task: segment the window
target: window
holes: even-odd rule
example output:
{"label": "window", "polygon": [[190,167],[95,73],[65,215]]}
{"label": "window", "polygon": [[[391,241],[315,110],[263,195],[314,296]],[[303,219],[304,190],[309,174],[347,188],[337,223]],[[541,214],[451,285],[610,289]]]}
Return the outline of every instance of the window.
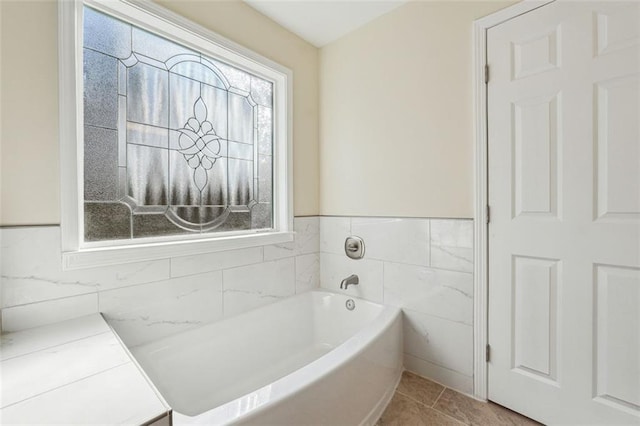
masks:
{"label": "window", "polygon": [[273,63],[151,3],[135,3],[93,0],[85,2],[61,2],[61,40],[68,49],[61,49],[61,139],[63,158],[63,248],[66,266],[71,267],[159,257],[285,241],[291,239],[291,200],[289,136],[290,72]]}

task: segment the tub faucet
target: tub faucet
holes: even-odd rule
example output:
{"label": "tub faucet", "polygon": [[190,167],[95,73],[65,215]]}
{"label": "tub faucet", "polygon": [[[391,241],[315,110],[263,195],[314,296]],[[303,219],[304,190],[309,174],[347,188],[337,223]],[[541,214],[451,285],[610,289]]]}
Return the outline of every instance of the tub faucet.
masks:
{"label": "tub faucet", "polygon": [[340,285],[340,289],[347,289],[349,285],[358,285],[359,283],[359,277],[355,274],[353,274],[348,277],[342,280],[341,284]]}

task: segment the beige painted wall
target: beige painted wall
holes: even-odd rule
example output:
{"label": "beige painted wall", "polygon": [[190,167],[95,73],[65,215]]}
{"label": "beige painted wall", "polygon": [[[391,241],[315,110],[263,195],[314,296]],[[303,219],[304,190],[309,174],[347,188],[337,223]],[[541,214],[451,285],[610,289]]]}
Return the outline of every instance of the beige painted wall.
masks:
{"label": "beige painted wall", "polygon": [[58,134],[57,29],[56,22],[57,10],[55,2],[18,2],[1,0],[0,5],[1,12],[0,31],[0,112],[1,185],[0,210],[0,225],[26,224],[59,224],[59,153]]}
{"label": "beige painted wall", "polygon": [[471,47],[472,21],[511,4],[506,2],[419,1],[409,3],[383,16],[341,39],[320,49],[320,205],[322,215],[350,215],[473,218],[473,166],[472,51]]}
{"label": "beige painted wall", "polygon": [[[0,88],[0,132],[1,170],[0,225],[57,224],[60,220],[57,66],[57,10],[55,1],[16,1],[0,0],[0,37],[1,41]],[[294,73],[294,187],[296,215],[314,215],[319,213],[318,194],[318,49],[274,23],[239,0],[211,1],[170,0],[159,2],[166,7],[189,18],[214,31],[292,69]]]}

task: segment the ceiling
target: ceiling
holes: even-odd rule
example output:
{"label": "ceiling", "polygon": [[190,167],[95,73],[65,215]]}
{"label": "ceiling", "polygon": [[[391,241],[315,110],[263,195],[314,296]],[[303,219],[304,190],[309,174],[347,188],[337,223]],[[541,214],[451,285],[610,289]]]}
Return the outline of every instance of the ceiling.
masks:
{"label": "ceiling", "polygon": [[250,6],[317,47],[321,47],[345,35],[406,2],[408,0],[243,0]]}

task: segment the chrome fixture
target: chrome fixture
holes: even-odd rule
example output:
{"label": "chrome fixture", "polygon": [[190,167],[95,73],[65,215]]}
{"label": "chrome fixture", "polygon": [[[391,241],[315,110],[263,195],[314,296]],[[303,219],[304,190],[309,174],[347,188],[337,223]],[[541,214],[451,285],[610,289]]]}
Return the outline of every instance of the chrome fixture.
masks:
{"label": "chrome fixture", "polygon": [[355,236],[351,236],[346,238],[344,248],[345,248],[345,252],[348,257],[352,259],[361,259],[364,257],[365,249],[364,241],[359,237]]}
{"label": "chrome fixture", "polygon": [[359,277],[355,274],[353,274],[348,277],[342,280],[341,284],[340,285],[340,289],[347,289],[349,285],[358,285],[359,283]]}
{"label": "chrome fixture", "polygon": [[351,311],[355,309],[355,303],[353,299],[348,299],[345,304],[346,308]]}

